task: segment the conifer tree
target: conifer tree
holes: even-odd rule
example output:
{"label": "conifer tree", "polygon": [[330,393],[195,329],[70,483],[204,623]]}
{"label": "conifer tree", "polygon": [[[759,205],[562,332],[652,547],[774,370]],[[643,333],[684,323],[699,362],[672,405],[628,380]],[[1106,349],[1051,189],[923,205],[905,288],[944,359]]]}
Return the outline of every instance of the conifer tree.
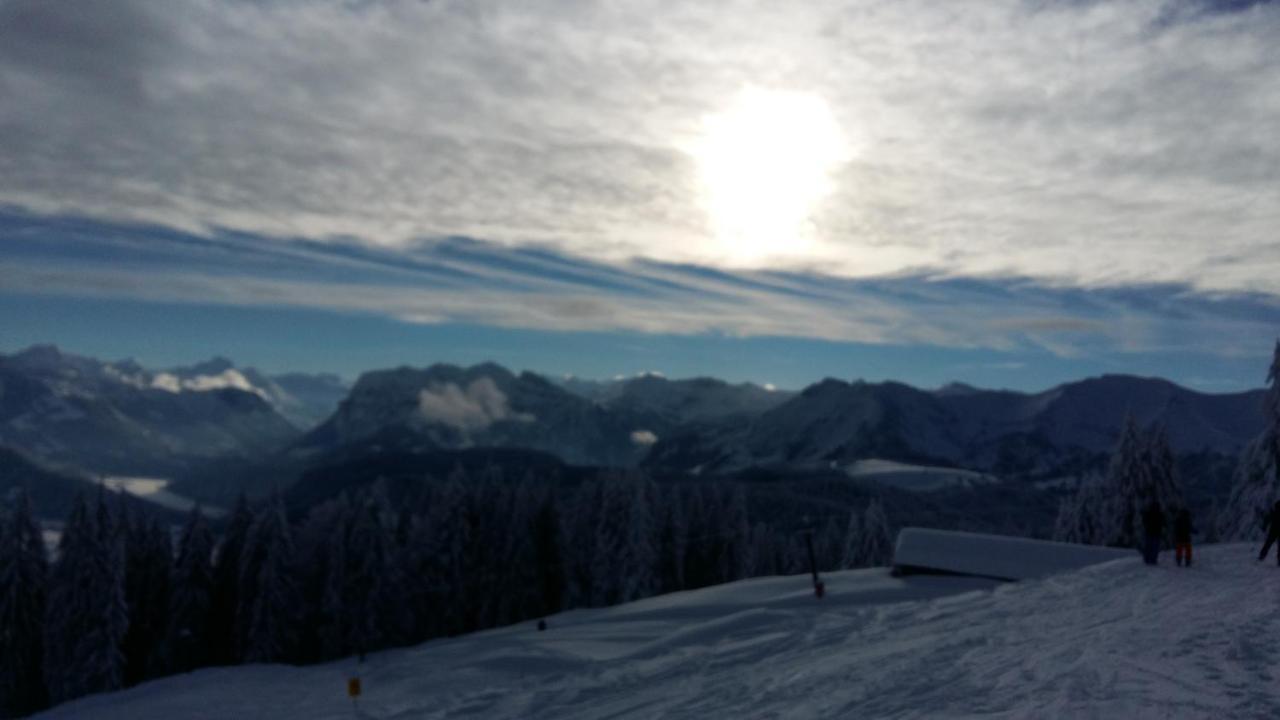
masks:
{"label": "conifer tree", "polygon": [[626,564],[631,520],[631,496],[623,482],[614,477],[601,483],[601,506],[594,531],[593,554],[590,567],[591,579],[589,603],[592,607],[608,606],[621,601],[623,595],[621,567]]}
{"label": "conifer tree", "polygon": [[874,498],[868,505],[864,513],[861,526],[862,530],[862,540],[859,555],[864,565],[874,567],[889,565],[893,557],[893,538],[888,518],[881,502]]}
{"label": "conifer tree", "polygon": [[256,516],[246,538],[240,569],[240,607],[237,613],[237,622],[242,626],[245,662],[277,662],[287,659],[294,647],[295,635],[296,592],[291,574],[292,552],[291,534],[279,492],[273,494]]}
{"label": "conifer tree", "polygon": [[123,540],[114,520],[104,487],[100,486],[92,507],[81,496],[77,496],[60,540],[58,558],[50,577],[46,617],[44,666],[46,682],[51,701],[57,703],[92,693],[119,689],[123,685],[125,663],[122,646],[128,620],[125,601]]}
{"label": "conifer tree", "polygon": [[411,580],[409,593],[418,619],[416,632],[421,638],[455,634],[463,630],[463,618],[461,609],[466,546],[470,543],[470,529],[465,516],[466,494],[460,469],[432,488],[427,514],[415,519],[412,527],[407,575]]}
{"label": "conifer tree", "polygon": [[1098,545],[1105,544],[1110,538],[1112,524],[1104,522],[1105,511],[1109,504],[1104,478],[1096,473],[1089,473],[1080,479],[1076,492],[1063,500],[1060,504],[1052,539],[1061,542]]}
{"label": "conifer tree", "polygon": [[622,561],[613,571],[621,575],[620,602],[627,602],[651,596],[657,592],[657,549],[654,543],[656,532],[653,504],[653,499],[656,493],[652,481],[645,479],[631,479],[628,495],[630,502],[626,519],[626,537]]}
{"label": "conifer tree", "polygon": [[1106,544],[1118,547],[1137,547],[1142,534],[1141,515],[1145,506],[1142,489],[1148,484],[1147,477],[1149,469],[1144,462],[1144,443],[1136,421],[1131,415],[1127,415],[1123,424],[1120,438],[1111,458],[1106,477],[1106,490],[1107,504],[1104,508],[1101,520]]}
{"label": "conifer tree", "polygon": [[209,622],[210,654],[213,664],[236,664],[243,658],[244,638],[240,630],[242,624],[237,617],[241,604],[240,571],[244,548],[249,530],[254,521],[254,515],[244,494],[240,493],[232,510],[221,541],[217,548],[213,569],[213,591],[211,601]]}
{"label": "conifer tree", "polygon": [[1268,387],[1262,404],[1263,430],[1244,450],[1238,464],[1229,498],[1216,519],[1215,528],[1223,541],[1259,539],[1263,532],[1262,525],[1271,507],[1280,497],[1280,398],[1280,339],[1276,343],[1267,377]]}
{"label": "conifer tree", "polygon": [[734,482],[723,505],[722,537],[717,539],[722,543],[723,549],[719,574],[722,582],[727,582],[747,577],[751,562],[750,525],[745,494],[741,484]]}
{"label": "conifer tree", "polygon": [[396,606],[397,596],[394,578],[392,543],[389,529],[383,524],[382,507],[374,497],[365,497],[352,511],[352,518],[347,525],[345,546],[342,557],[334,559],[333,565],[346,564],[342,592],[346,648],[361,655],[384,644],[395,637],[397,626]]}
{"label": "conifer tree", "polygon": [[125,667],[124,684],[128,687],[160,674],[163,669],[162,656],[168,621],[170,573],[173,558],[169,533],[144,511],[131,496],[122,492],[119,513],[125,549],[125,595],[128,612],[128,627],[124,640]]}
{"label": "conifer tree", "polygon": [[539,595],[537,607],[534,614],[540,616],[558,613],[564,606],[563,595],[566,580],[561,546],[562,540],[560,534],[561,523],[554,495],[550,492],[544,492],[537,512],[533,519],[532,535],[533,549]]}
{"label": "conifer tree", "polygon": [[209,648],[212,638],[208,636],[213,587],[213,572],[212,561],[214,538],[198,504],[190,513],[179,540],[178,552],[173,571],[167,634],[167,666],[173,672],[189,672],[210,662]]}
{"label": "conifer tree", "polygon": [[603,497],[603,484],[596,479],[584,483],[577,489],[569,503],[570,511],[562,517],[562,536],[564,540],[562,555],[565,561],[567,580],[566,605],[571,608],[592,606],[592,569],[596,551],[597,533]]}
{"label": "conifer tree", "polygon": [[539,566],[534,540],[535,518],[541,507],[541,496],[526,478],[508,491],[507,515],[505,523],[500,523],[504,530],[500,563],[500,586],[496,592],[499,599],[495,621],[496,625],[505,625],[542,613]]}
{"label": "conifer tree", "polygon": [[838,570],[843,559],[844,549],[844,532],[835,516],[829,516],[824,523],[814,539],[818,570],[823,571]]}
{"label": "conifer tree", "polygon": [[664,489],[661,495],[661,503],[657,509],[659,526],[657,543],[659,556],[658,583],[659,592],[666,593],[682,590],[685,586],[684,565],[688,532],[681,493],[674,489]]}
{"label": "conifer tree", "polygon": [[777,533],[771,528],[762,522],[757,522],[752,529],[751,536],[753,565],[751,575],[752,577],[777,575],[781,572],[777,539]]}
{"label": "conifer tree", "polygon": [[845,569],[864,567],[860,556],[862,535],[861,514],[855,509],[850,512],[844,535],[840,566]]}
{"label": "conifer tree", "polygon": [[42,632],[46,607],[47,559],[41,531],[33,516],[30,498],[24,489],[19,489],[12,498],[8,512],[0,512],[0,716],[21,716],[41,709],[47,702],[44,679],[41,674],[44,642]]}
{"label": "conifer tree", "polygon": [[306,603],[306,619],[299,638],[300,655],[325,660],[336,659],[349,653],[347,642],[345,597],[347,564],[346,555],[347,527],[352,515],[348,496],[344,493],[337,498],[313,507],[299,533],[296,548],[299,568],[298,581]]}

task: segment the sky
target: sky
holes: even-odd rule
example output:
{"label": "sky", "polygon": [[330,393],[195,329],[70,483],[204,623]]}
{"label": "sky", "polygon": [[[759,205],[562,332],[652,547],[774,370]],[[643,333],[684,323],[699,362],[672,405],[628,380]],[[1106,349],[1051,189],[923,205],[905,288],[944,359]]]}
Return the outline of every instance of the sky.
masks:
{"label": "sky", "polygon": [[797,388],[824,377],[894,379],[931,387],[950,381],[1031,390],[1108,371],[1163,376],[1207,392],[1261,386],[1280,322],[1280,3],[997,0],[974,3],[838,0],[807,3],[190,0],[77,4],[0,0],[0,353],[43,341],[107,359],[130,357],[159,368],[221,355],[271,371],[333,371],[351,377],[374,367],[493,360],[515,368],[599,378],[655,371],[672,376],[710,375]]}

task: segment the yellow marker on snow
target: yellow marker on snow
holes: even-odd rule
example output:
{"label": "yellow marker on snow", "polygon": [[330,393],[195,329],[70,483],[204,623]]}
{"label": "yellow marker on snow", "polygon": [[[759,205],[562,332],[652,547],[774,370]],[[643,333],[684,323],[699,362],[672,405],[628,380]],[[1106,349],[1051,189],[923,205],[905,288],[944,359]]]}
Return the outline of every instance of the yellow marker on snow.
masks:
{"label": "yellow marker on snow", "polygon": [[354,699],[360,696],[362,690],[360,677],[350,677],[347,682],[347,690],[349,697]]}

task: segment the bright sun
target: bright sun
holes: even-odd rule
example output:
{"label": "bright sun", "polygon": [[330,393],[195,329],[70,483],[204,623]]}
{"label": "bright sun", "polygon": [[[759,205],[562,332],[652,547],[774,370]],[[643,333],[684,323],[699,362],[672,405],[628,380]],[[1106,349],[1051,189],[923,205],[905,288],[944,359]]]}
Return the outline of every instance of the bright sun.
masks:
{"label": "bright sun", "polygon": [[716,241],[715,255],[736,265],[754,265],[769,258],[800,253],[813,241],[810,217],[816,205],[830,190],[829,172],[846,158],[847,143],[825,100],[814,94],[747,88],[726,111],[704,118],[704,135],[694,151],[700,170],[705,202]]}

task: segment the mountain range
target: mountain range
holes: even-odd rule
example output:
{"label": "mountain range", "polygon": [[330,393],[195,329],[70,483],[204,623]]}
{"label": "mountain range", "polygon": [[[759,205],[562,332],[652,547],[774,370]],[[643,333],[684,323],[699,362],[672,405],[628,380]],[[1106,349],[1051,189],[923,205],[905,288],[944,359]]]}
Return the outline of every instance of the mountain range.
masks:
{"label": "mountain range", "polygon": [[43,461],[94,474],[173,476],[210,460],[228,458],[250,459],[269,454],[297,438],[303,429],[294,424],[329,413],[346,388],[334,376],[266,376],[252,369],[240,370],[221,357],[196,366],[151,372],[133,361],[106,362],[62,352],[46,344],[0,358],[0,445],[18,448]]}
{"label": "mountain range", "polygon": [[1042,475],[1072,467],[1112,450],[1126,414],[1143,424],[1163,426],[1176,453],[1235,454],[1262,429],[1261,391],[1214,395],[1199,393],[1161,379],[1109,375],[1061,385],[1040,393],[982,390],[954,384],[932,392],[893,382],[875,383],[826,379],[744,423],[714,423],[688,427],[656,444],[645,460],[646,465],[718,473],[757,465],[846,465],[868,457],[966,468],[1008,475]]}
{"label": "mountain range", "polygon": [[104,362],[38,346],[0,358],[0,445],[20,450],[25,458],[91,475],[141,475],[179,479],[191,497],[225,497],[231,488],[287,487],[308,474],[335,482],[326,467],[358,467],[378,455],[410,459],[432,453],[504,448],[546,454],[574,466],[630,468],[681,476],[743,473],[759,467],[785,471],[858,474],[868,459],[968,470],[1006,478],[1046,479],[1099,466],[1113,446],[1125,416],[1164,427],[1177,454],[1229,461],[1262,429],[1261,391],[1214,395],[1197,392],[1161,379],[1111,375],[1064,384],[1037,394],[954,385],[925,390],[902,384],[827,379],[795,392],[705,378],[672,380],[653,374],[602,382],[512,372],[499,365],[404,367],[366,372],[349,388],[335,375],[268,375],[219,357],[192,367],[149,370],[132,361]]}

